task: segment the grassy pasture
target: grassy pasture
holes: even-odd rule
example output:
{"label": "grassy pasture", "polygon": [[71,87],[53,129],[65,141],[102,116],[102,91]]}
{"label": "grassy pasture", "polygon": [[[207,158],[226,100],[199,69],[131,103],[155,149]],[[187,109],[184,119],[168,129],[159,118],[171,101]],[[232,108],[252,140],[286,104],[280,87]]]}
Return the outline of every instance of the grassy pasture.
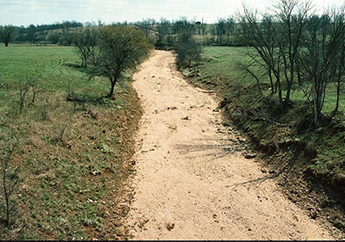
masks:
{"label": "grassy pasture", "polygon": [[[126,82],[121,82],[116,86],[115,99],[102,98],[108,94],[110,85],[108,80],[103,78],[88,79],[89,69],[79,67],[80,60],[73,47],[51,46],[17,45],[12,44],[7,48],[0,46],[0,141],[2,153],[6,153],[6,148],[13,139],[17,140],[17,145],[9,164],[9,170],[20,167],[18,182],[11,199],[15,209],[11,214],[10,226],[6,228],[3,223],[4,211],[3,189],[0,189],[0,239],[35,239],[40,240],[51,239],[55,240],[90,239],[111,239],[126,238],[127,232],[122,226],[123,218],[129,206],[122,184],[130,172],[130,160],[133,150],[132,136],[136,129],[140,109],[136,94]],[[21,102],[24,105],[20,113]],[[66,101],[69,96],[71,101]]]}
{"label": "grassy pasture", "polygon": [[[200,72],[202,77],[209,77],[214,81],[223,80],[226,86],[232,85],[246,86],[254,85],[256,82],[254,78],[241,72],[237,67],[238,62],[245,62],[249,61],[249,57],[245,55],[248,50],[244,47],[227,47],[211,46],[209,47],[204,47],[203,50],[204,57],[206,60],[203,64]],[[336,99],[336,86],[333,82],[328,85],[328,91],[325,99],[324,110],[325,114],[329,113],[334,110]],[[311,83],[304,84],[301,88],[296,83],[294,88],[292,90],[291,99],[297,101],[306,101],[305,93],[301,89],[306,90],[310,87]],[[269,84],[269,80],[266,75],[260,76],[260,83],[264,83]],[[340,101],[340,106],[339,110],[345,112],[345,101]],[[343,85],[341,100],[345,100],[345,85]],[[270,92],[266,90],[266,94],[267,96]]]}
{"label": "grassy pasture", "polygon": [[[77,71],[72,65],[76,66],[80,60],[73,47],[51,46],[46,46],[40,47],[32,45],[13,45],[7,48],[0,46],[0,60],[2,64],[0,68],[0,79],[4,86],[1,96],[8,95],[15,97],[14,93],[18,92],[21,81],[23,86],[32,82],[36,82],[34,86],[41,91],[62,92],[71,92],[76,91],[80,93],[97,96],[101,92],[107,92],[108,86],[104,79],[103,83],[92,81],[88,81],[87,73],[87,69]],[[7,100],[7,96],[3,101]]]}
{"label": "grassy pasture", "polygon": [[[262,87],[263,93],[263,97],[259,98],[259,94],[255,79],[248,75],[243,74],[243,71],[239,70],[237,66],[237,62],[247,62],[249,57],[246,56],[246,48],[242,47],[203,47],[203,53],[204,61],[202,62],[198,71],[199,73],[196,79],[194,77],[194,82],[199,85],[206,84],[206,87],[218,89],[222,96],[229,97],[238,97],[239,95],[238,91],[243,90],[246,91],[240,93],[241,98],[255,100],[247,104],[249,104],[247,108],[251,108],[250,105],[254,105],[261,99],[271,98],[271,91]],[[329,83],[327,87],[327,91],[323,111],[324,114],[330,114],[334,109],[336,102],[336,83]],[[304,83],[301,88],[296,82],[292,90],[291,99],[296,102],[297,106],[302,105],[306,105],[307,99],[303,90],[309,90],[311,86],[311,83]],[[345,111],[345,85],[342,85],[340,100],[339,114],[336,119],[340,122],[343,120]],[[261,76],[260,83],[265,84],[269,84],[269,79],[265,76]],[[297,117],[289,117],[289,112],[286,119],[294,120],[301,119]],[[185,70],[186,75],[192,75],[193,70]],[[308,101],[312,101],[312,97],[310,96]],[[312,112],[312,106],[308,107]],[[241,103],[241,105],[246,105],[245,103]],[[273,99],[278,97],[274,96]]]}

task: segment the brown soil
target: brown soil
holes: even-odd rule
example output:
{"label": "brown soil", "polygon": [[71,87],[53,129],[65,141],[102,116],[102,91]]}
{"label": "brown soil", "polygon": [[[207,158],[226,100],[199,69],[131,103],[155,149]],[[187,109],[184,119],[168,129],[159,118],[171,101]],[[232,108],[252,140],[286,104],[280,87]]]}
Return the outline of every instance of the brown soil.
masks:
{"label": "brown soil", "polygon": [[249,147],[248,142],[235,127],[224,125],[222,115],[217,108],[217,97],[201,89],[195,88],[188,84],[175,69],[173,56],[171,52],[155,50],[150,59],[143,63],[140,70],[133,76],[134,81],[133,85],[142,101],[143,114],[139,131],[136,137],[137,146],[134,158],[136,172],[130,180],[134,198],[130,206],[126,224],[130,234],[130,239],[139,240],[188,240],[192,239],[215,240],[242,240],[246,239],[265,240],[293,240],[340,239],[340,232],[318,217],[311,218],[310,214],[295,203],[283,192],[277,180],[270,170],[262,166],[263,162],[258,157]]}

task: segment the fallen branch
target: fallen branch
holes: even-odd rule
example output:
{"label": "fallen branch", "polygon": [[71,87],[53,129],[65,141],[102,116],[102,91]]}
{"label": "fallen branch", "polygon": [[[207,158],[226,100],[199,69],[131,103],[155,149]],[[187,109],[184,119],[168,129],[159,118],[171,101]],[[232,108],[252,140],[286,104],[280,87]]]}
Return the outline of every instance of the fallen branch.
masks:
{"label": "fallen branch", "polygon": [[253,115],[254,116],[247,115],[249,114],[244,114],[239,110],[238,109],[238,113],[240,113],[240,115],[245,116],[250,119],[254,121],[262,121],[268,123],[272,123],[278,126],[285,127],[292,127],[292,125],[287,124],[283,124],[275,121],[270,118],[269,118],[268,114],[262,111],[261,111],[263,115],[260,116],[255,110],[250,110],[250,111]]}

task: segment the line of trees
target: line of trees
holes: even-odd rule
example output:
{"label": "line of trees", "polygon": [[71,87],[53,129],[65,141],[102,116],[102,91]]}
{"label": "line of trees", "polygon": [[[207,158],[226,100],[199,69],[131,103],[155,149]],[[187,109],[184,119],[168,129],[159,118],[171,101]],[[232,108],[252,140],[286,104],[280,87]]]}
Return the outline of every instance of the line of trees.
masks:
{"label": "line of trees", "polygon": [[60,23],[37,25],[31,24],[27,27],[21,26],[20,27],[11,25],[0,26],[0,38],[5,44],[7,47],[9,42],[31,43],[35,44],[40,43],[51,44],[72,45],[71,39],[73,39],[73,32],[77,29],[86,26],[97,25],[94,23],[87,23],[83,25],[82,23],[74,21],[64,21]]}
{"label": "line of trees", "polygon": [[233,37],[235,33],[236,25],[235,19],[230,16],[227,18],[220,18],[217,23],[211,24],[204,23],[204,19],[201,19],[201,21],[196,21],[195,19],[189,20],[185,17],[181,17],[180,19],[171,21],[165,18],[161,18],[158,22],[154,19],[145,19],[142,21],[133,23],[138,27],[144,30],[147,36],[155,35],[156,41],[155,45],[159,48],[163,47],[172,46],[177,42],[181,33],[186,31],[192,35],[197,35],[201,36],[206,37],[205,40],[201,41],[200,44],[207,45],[238,45]]}
{"label": "line of trees", "polygon": [[282,0],[275,6],[275,12],[271,14],[266,13],[260,16],[255,11],[251,11],[245,6],[239,20],[239,29],[238,36],[241,42],[252,48],[249,53],[251,61],[245,68],[257,77],[255,70],[262,69],[269,78],[271,85],[272,94],[277,96],[282,110],[284,110],[292,104],[291,95],[294,85],[299,85],[301,88],[305,83],[311,89],[307,92],[311,94],[314,114],[314,124],[318,125],[322,117],[322,111],[326,95],[327,86],[331,83],[336,83],[337,87],[337,98],[335,107],[332,114],[333,116],[337,113],[339,108],[340,88],[344,80],[345,70],[345,17],[344,6],[339,10],[335,10],[329,11],[320,16],[313,14],[313,8],[310,1],[305,2],[301,2],[297,0]]}
{"label": "line of trees", "polygon": [[82,67],[87,67],[88,64],[91,58],[91,64],[95,64],[96,60],[96,53],[95,53],[98,42],[99,33],[97,28],[95,27],[87,27],[80,31],[81,32],[75,34],[74,39],[74,43],[77,48],[82,60]]}
{"label": "line of trees", "polygon": [[[151,38],[152,42],[158,47],[172,47],[177,40],[180,33],[186,30],[193,35],[210,36],[207,40],[201,43],[207,45],[211,44],[220,45],[231,45],[235,44],[232,37],[235,29],[235,23],[233,18],[229,17],[225,19],[221,18],[214,24],[206,24],[203,19],[200,21],[196,21],[195,19],[189,20],[185,17],[181,17],[180,19],[171,21],[165,18],[158,20],[150,18],[133,23],[124,22],[115,24],[128,25],[133,25],[143,30],[146,36]],[[9,41],[14,42],[40,44],[49,44],[72,45],[75,33],[86,27],[95,27],[105,25],[99,20],[97,23],[93,22],[82,23],[74,21],[64,21],[61,23],[38,25],[31,24],[27,27],[21,26],[19,27],[10,25],[12,35]],[[7,27],[9,26],[1,26],[1,28]]]}
{"label": "line of trees", "polygon": [[0,26],[0,37],[2,41],[3,41],[6,47],[7,47],[9,43],[16,35],[16,29],[15,27],[11,25],[6,25],[8,26]]}

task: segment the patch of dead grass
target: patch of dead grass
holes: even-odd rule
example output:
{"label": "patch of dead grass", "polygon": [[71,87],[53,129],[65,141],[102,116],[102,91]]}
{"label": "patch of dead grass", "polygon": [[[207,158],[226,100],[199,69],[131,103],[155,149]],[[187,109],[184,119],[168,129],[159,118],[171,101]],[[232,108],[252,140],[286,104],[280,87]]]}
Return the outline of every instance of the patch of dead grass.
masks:
{"label": "patch of dead grass", "polygon": [[[37,96],[34,105],[25,106],[23,114],[19,115],[14,111],[8,116],[3,124],[2,134],[10,133],[18,138],[20,143],[11,161],[11,166],[21,166],[20,185],[13,196],[17,203],[17,211],[12,214],[12,224],[7,228],[0,226],[0,238],[8,240],[29,239],[48,240],[96,239],[119,240],[128,238],[128,232],[124,224],[124,218],[128,212],[131,195],[125,185],[127,177],[133,172],[131,158],[134,152],[134,137],[141,115],[141,111],[137,95],[130,85],[121,85],[115,99],[103,102],[78,104],[64,100],[64,92],[42,93]],[[117,106],[120,99],[121,107]]]}

